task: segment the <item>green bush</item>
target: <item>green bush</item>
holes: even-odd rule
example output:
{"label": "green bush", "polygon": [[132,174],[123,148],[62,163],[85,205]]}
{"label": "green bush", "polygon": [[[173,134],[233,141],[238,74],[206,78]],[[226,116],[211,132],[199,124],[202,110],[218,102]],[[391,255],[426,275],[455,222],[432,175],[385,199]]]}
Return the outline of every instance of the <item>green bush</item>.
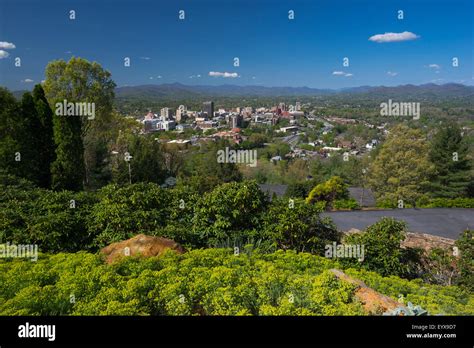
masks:
{"label": "green bush", "polygon": [[339,199],[348,199],[348,191],[347,186],[344,182],[343,179],[335,175],[325,182],[317,185],[311,190],[306,200],[307,203],[312,203],[320,201],[325,201],[328,207],[332,206],[334,200]]}
{"label": "green bush", "polygon": [[88,219],[88,230],[90,234],[95,236],[94,244],[98,247],[102,247],[114,242],[116,242],[130,238],[139,233],[151,234],[155,230],[165,227],[169,219],[172,209],[179,209],[178,206],[173,206],[172,196],[169,190],[163,189],[157,184],[151,183],[139,183],[122,187],[115,185],[109,185],[101,189],[98,194],[100,200],[94,207]]}
{"label": "green bush", "polygon": [[456,246],[458,247],[459,251],[459,260],[458,265],[460,273],[459,281],[458,281],[460,285],[470,290],[470,291],[474,291],[474,231],[470,230],[466,230],[456,242]]}
{"label": "green bush", "polygon": [[420,204],[419,207],[426,208],[474,208],[474,198],[467,198],[459,197],[454,199],[442,198],[434,198],[423,204]]}
{"label": "green bush", "polygon": [[345,199],[335,200],[333,203],[333,208],[337,210],[351,210],[360,209],[360,207],[357,201],[356,200],[351,198],[352,199]]}
{"label": "green bush", "polygon": [[[419,208],[474,208],[474,198],[470,198],[460,197],[452,199],[448,198],[429,198],[424,196],[417,200],[416,205]],[[399,202],[387,200],[378,200],[376,205],[380,208],[392,209],[397,208]],[[404,208],[409,208],[413,207],[413,204],[404,202]]]}
{"label": "green bush", "polygon": [[384,217],[374,224],[368,227],[365,232],[350,235],[345,238],[344,243],[364,247],[364,258],[362,262],[352,258],[342,259],[342,262],[347,265],[352,265],[376,272],[384,276],[394,275],[404,277],[409,277],[414,273],[414,269],[419,262],[417,252],[411,249],[403,249],[400,244],[406,237],[405,233],[406,227],[405,222],[394,220],[396,219]]}
{"label": "green bush", "polygon": [[75,251],[91,248],[93,236],[87,232],[87,219],[96,200],[95,193],[83,192],[78,193],[69,191],[56,192],[47,190],[31,188],[25,190],[15,185],[13,186],[1,186],[0,201],[0,243],[7,242],[18,244],[38,244],[39,249],[44,252]]}
{"label": "green bush", "polygon": [[194,210],[193,225],[193,229],[207,245],[214,246],[230,246],[235,244],[242,245],[255,242],[258,238],[257,233],[261,223],[261,215],[265,210],[268,204],[266,196],[259,188],[258,184],[254,181],[248,181],[240,183],[233,182],[220,185],[210,192],[204,194],[201,200],[197,202]]}
{"label": "green bush", "polygon": [[[361,305],[354,295],[354,286],[335,277],[328,269],[341,267],[336,261],[305,253],[297,253],[293,251],[279,251],[269,254],[263,254],[249,249],[235,256],[233,250],[223,249],[192,250],[181,255],[169,251],[160,257],[144,258],[130,257],[112,265],[105,264],[98,255],[83,252],[72,254],[41,255],[37,262],[16,259],[12,260],[0,260],[0,315],[365,315]],[[438,286],[422,284],[421,280],[409,281],[392,276],[387,278],[365,270],[347,269],[346,273],[361,280],[378,291],[395,299],[402,295],[405,299],[428,310],[430,314],[465,315],[474,315],[474,296],[455,286]]]}
{"label": "green bush", "polygon": [[275,249],[281,249],[286,250],[290,249],[305,252],[309,252],[323,255],[325,245],[334,241],[339,241],[340,237],[339,233],[329,218],[321,218],[320,214],[324,209],[324,204],[309,204],[300,199],[294,200],[286,200],[282,199],[273,201],[271,207],[265,215],[264,220],[263,234],[266,240],[270,241]]}

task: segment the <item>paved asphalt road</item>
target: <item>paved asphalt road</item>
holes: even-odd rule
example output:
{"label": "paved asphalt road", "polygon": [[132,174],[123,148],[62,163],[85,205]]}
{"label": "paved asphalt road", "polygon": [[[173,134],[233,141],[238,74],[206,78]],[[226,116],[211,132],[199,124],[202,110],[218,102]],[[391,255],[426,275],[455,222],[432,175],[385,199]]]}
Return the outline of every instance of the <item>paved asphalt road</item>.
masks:
{"label": "paved asphalt road", "polygon": [[460,233],[466,229],[474,229],[474,209],[448,208],[435,208],[431,209],[401,209],[389,210],[367,211],[350,211],[328,212],[323,213],[323,216],[329,216],[334,222],[339,230],[346,231],[352,228],[363,230],[368,226],[376,222],[383,216],[392,217],[398,220],[404,220],[407,224],[409,232],[425,233],[452,239],[457,239]]}

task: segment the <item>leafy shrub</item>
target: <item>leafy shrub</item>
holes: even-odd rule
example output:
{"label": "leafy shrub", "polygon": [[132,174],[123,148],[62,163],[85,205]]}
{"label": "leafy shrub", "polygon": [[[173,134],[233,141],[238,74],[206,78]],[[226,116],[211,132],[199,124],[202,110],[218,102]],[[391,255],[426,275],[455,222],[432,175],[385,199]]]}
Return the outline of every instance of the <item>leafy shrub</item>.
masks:
{"label": "leafy shrub", "polygon": [[[424,196],[416,201],[416,206],[419,208],[474,208],[474,198],[470,198],[460,197],[451,199],[449,198],[429,198]],[[377,200],[377,207],[390,209],[397,208],[399,202],[387,200]],[[413,204],[404,201],[404,207],[409,208],[413,207]]]}
{"label": "leafy shrub", "polygon": [[[306,253],[297,253],[293,251],[282,251],[266,254],[248,250],[236,256],[229,249],[207,249],[191,251],[181,255],[170,251],[159,257],[146,258],[130,257],[111,265],[105,264],[98,255],[83,252],[72,254],[41,255],[37,262],[17,259],[9,261],[0,259],[0,315],[361,315],[365,314],[359,302],[354,296],[354,286],[337,278],[327,270],[340,267],[337,262]],[[421,280],[409,281],[393,276],[386,278],[378,274],[364,270],[348,269],[346,273],[361,280],[378,291],[395,299],[403,298],[428,310],[431,314],[474,315],[474,296],[455,286],[424,285]]]}
{"label": "leafy shrub", "polygon": [[309,204],[302,200],[284,201],[286,200],[274,200],[270,208],[263,218],[265,222],[263,232],[265,239],[271,241],[273,247],[284,250],[291,249],[299,251],[304,251],[319,254],[323,254],[325,245],[334,241],[339,241],[340,237],[336,228],[329,219],[319,217],[324,207],[319,204]]}
{"label": "leafy shrub", "polygon": [[313,203],[317,201],[325,201],[330,207],[333,201],[337,199],[344,199],[348,198],[348,191],[347,186],[344,182],[343,179],[337,176],[334,176],[325,182],[317,185],[311,190],[306,200],[307,203]]}
{"label": "leafy shrub", "polygon": [[56,192],[42,189],[32,189],[24,190],[15,186],[1,186],[0,203],[0,242],[8,242],[16,244],[38,244],[40,250],[45,252],[74,251],[91,248],[92,236],[87,232],[86,219],[96,201],[95,194],[87,192],[76,193],[69,191]]}
{"label": "leafy shrub", "polygon": [[352,199],[345,199],[335,200],[333,203],[333,208],[337,210],[351,210],[360,209],[360,207],[357,201],[356,200],[351,198]]}
{"label": "leafy shrub", "polygon": [[474,298],[473,294],[457,286],[433,285],[424,284],[421,279],[409,280],[399,278],[395,276],[384,277],[379,274],[362,269],[346,269],[345,273],[361,280],[371,288],[395,299],[401,300],[406,304],[409,302],[420,306],[432,315],[472,315],[474,312]]}
{"label": "leafy shrub", "polygon": [[466,230],[456,242],[456,246],[458,247],[459,251],[459,259],[458,264],[460,272],[459,284],[464,287],[474,292],[474,231],[470,230]]}
{"label": "leafy shrub", "polygon": [[210,192],[206,193],[197,203],[194,210],[193,229],[208,245],[215,246],[222,243],[243,244],[254,241],[257,236],[256,231],[260,224],[262,212],[266,209],[268,202],[265,195],[259,188],[258,184],[254,180],[240,183],[227,183],[220,185]]}
{"label": "leafy shrub", "polygon": [[423,204],[418,205],[423,208],[474,208],[474,198],[467,198],[459,197],[454,199],[442,198],[434,198]]}
{"label": "leafy shrub", "polygon": [[390,218],[384,217],[374,224],[368,227],[365,232],[349,235],[344,242],[348,244],[364,246],[364,258],[363,262],[349,258],[341,260],[344,264],[359,266],[365,269],[373,271],[385,276],[394,275],[405,277],[412,273],[412,269],[417,263],[417,254],[413,253],[411,249],[402,249],[400,244],[406,237],[405,233],[406,223]]}
{"label": "leafy shrub", "polygon": [[171,211],[179,208],[176,206],[172,206],[172,198],[170,192],[153,183],[139,183],[121,187],[114,185],[109,185],[101,189],[98,194],[100,200],[94,207],[89,217],[88,228],[90,234],[96,236],[94,242],[97,247],[102,247],[108,244],[130,238],[137,234],[142,233],[149,234],[157,229],[164,227],[167,224]]}

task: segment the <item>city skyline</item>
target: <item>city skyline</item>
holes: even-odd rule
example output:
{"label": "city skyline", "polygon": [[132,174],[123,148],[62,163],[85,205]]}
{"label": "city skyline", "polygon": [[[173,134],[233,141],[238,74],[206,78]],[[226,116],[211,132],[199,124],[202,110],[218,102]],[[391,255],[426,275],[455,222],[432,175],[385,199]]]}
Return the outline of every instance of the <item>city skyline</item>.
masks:
{"label": "city skyline", "polygon": [[[177,83],[188,85],[256,85],[270,87],[303,87],[335,89],[363,86],[395,86],[407,84],[446,83],[473,84],[472,23],[472,4],[467,0],[445,1],[389,1],[382,4],[367,0],[334,2],[243,0],[230,3],[220,3],[216,1],[182,1],[178,3],[141,1],[98,2],[80,1],[63,2],[54,0],[43,1],[27,0],[20,1],[0,0],[0,84],[14,90],[29,89],[43,80],[45,67],[51,60],[80,57],[97,62],[112,73],[112,77],[118,86]],[[21,58],[21,66],[15,66],[16,57]],[[130,66],[126,66],[125,59],[130,58]]]}

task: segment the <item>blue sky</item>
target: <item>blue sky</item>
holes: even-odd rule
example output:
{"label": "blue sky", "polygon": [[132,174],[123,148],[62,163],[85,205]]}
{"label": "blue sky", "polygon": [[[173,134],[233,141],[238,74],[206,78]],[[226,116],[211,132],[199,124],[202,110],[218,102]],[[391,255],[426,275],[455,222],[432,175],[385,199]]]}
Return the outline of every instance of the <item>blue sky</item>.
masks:
{"label": "blue sky", "polygon": [[[0,0],[0,84],[14,90],[30,88],[44,78],[44,69],[49,61],[77,56],[96,61],[111,72],[118,86],[177,82],[187,84],[215,85],[224,84],[278,86],[306,86],[320,88],[338,88],[366,85],[388,85],[456,82],[473,85],[473,0],[345,0],[188,0],[114,0]],[[185,10],[185,20],[178,20],[178,10]],[[14,57],[21,57],[21,67],[14,67]],[[124,67],[124,57],[131,57],[131,67]],[[459,58],[459,68],[452,67],[452,57]],[[69,10],[76,11],[76,20],[69,20]],[[404,20],[397,19],[397,10],[404,10]],[[349,57],[349,67],[343,67],[343,57]],[[288,10],[294,10],[294,20],[288,19]],[[234,67],[234,57],[240,58],[240,67]]]}

